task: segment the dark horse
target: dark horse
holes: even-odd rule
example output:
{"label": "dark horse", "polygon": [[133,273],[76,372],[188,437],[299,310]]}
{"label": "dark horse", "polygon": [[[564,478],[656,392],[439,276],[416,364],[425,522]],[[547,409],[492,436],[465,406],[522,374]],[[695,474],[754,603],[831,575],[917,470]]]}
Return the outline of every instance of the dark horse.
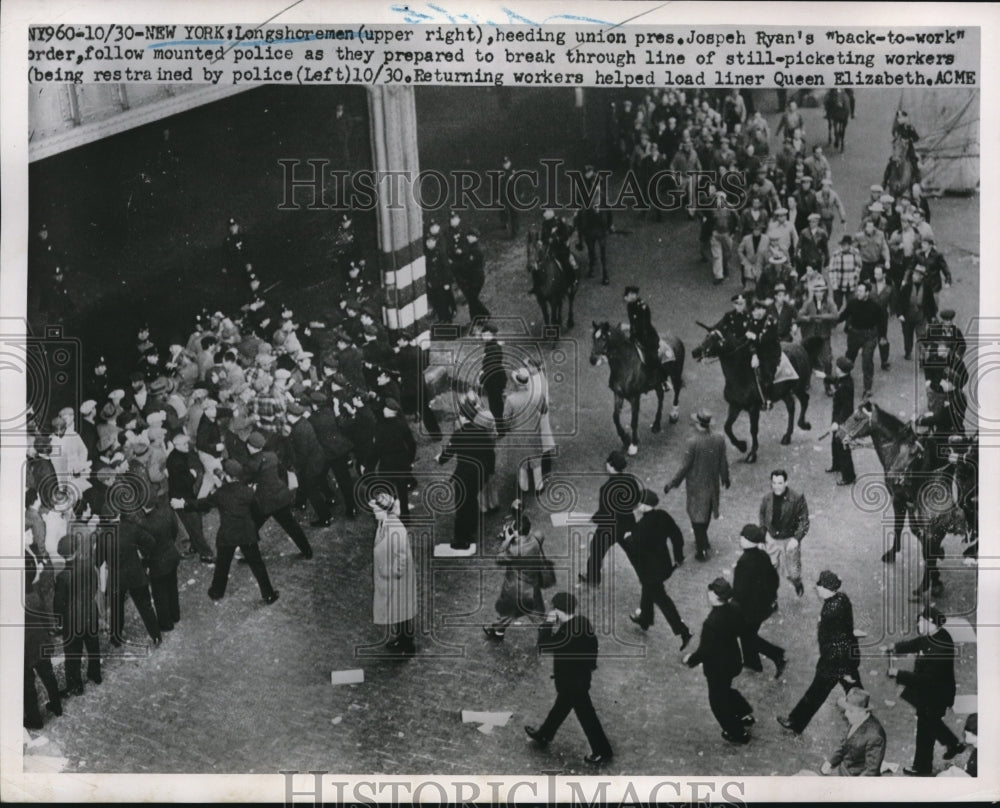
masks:
{"label": "dark horse", "polygon": [[824,100],[825,116],[828,123],[828,144],[844,152],[844,142],[847,125],[851,110],[850,100],[845,90],[838,88],[827,91]]}
{"label": "dark horse", "polygon": [[563,301],[568,300],[567,330],[574,327],[573,313],[573,304],[577,286],[576,282],[570,283],[554,255],[540,243],[534,229],[527,234],[527,265],[535,284],[536,298],[542,311],[544,324],[562,326],[562,317]]}
{"label": "dark horse", "polygon": [[[611,326],[608,322],[593,323],[593,339],[590,361],[591,365],[596,365],[606,358],[610,366],[609,386],[614,394],[613,422],[623,445],[629,455],[637,454],[639,441],[637,433],[641,396],[650,391],[655,391],[658,401],[657,411],[652,425],[652,432],[660,432],[665,386],[668,381],[673,390],[673,405],[669,419],[671,423],[677,423],[679,395],[683,382],[682,378],[685,355],[685,348],[681,340],[669,333],[660,338],[673,351],[673,359],[663,363],[661,373],[650,373],[642,362],[636,348],[620,325]],[[620,414],[625,399],[629,402],[631,410],[631,433],[626,433],[621,424]]]}
{"label": "dark horse", "polygon": [[909,517],[910,527],[920,544],[924,565],[922,581],[912,595],[920,597],[929,589],[932,596],[939,596],[943,590],[937,561],[943,557],[942,543],[947,533],[963,530],[965,517],[952,494],[952,478],[940,462],[924,445],[909,425],[869,401],[862,404],[841,427],[843,442],[856,445],[861,438],[870,437],[884,471],[886,489],[891,497],[894,514],[893,543],[881,559],[887,563],[893,562],[901,546],[901,536],[905,519]]}
{"label": "dark horse", "polygon": [[[749,463],[756,462],[759,445],[758,440],[759,418],[763,403],[757,380],[751,365],[751,348],[744,336],[727,334],[699,323],[708,333],[702,343],[692,350],[692,356],[699,361],[703,358],[718,358],[724,375],[724,398],[728,405],[728,414],[723,428],[731,443],[742,453],[747,451],[747,443],[733,434],[732,426],[742,411],[747,411],[750,420],[751,448],[744,460]],[[809,388],[811,373],[811,360],[805,348],[799,343],[782,343],[781,349],[798,375],[798,379],[779,382],[773,385],[774,399],[784,401],[788,413],[787,428],[780,442],[783,446],[790,444],[795,420],[795,398],[799,400],[801,407],[798,423],[799,429],[810,430],[812,425],[805,418],[810,399]]]}

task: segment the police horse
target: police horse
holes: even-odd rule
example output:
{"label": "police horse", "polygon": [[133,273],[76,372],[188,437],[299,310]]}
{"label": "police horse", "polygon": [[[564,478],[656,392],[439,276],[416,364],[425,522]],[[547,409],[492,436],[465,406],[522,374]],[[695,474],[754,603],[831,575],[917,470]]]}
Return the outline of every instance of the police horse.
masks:
{"label": "police horse", "polygon": [[[860,405],[841,428],[841,439],[848,445],[857,446],[862,438],[870,438],[885,474],[884,479],[894,513],[893,542],[882,557],[883,562],[891,563],[900,549],[904,522],[908,517],[911,530],[919,542],[924,562],[924,573],[920,584],[913,592],[914,596],[923,596],[928,590],[935,598],[943,592],[937,561],[943,557],[942,544],[947,533],[964,533],[967,529],[967,515],[953,496],[951,475],[909,425],[867,400]],[[968,480],[957,479],[960,502],[967,499]]]}
{"label": "police horse", "polygon": [[[613,423],[624,448],[630,456],[637,454],[639,441],[637,433],[641,396],[650,391],[656,392],[658,402],[656,414],[651,428],[653,433],[660,433],[665,389],[668,384],[673,389],[673,402],[669,420],[671,424],[679,420],[678,407],[680,390],[683,385],[683,369],[685,357],[685,347],[680,339],[670,334],[663,335],[660,340],[661,372],[649,371],[624,327],[605,322],[593,322],[592,345],[590,364],[595,366],[607,360],[610,371],[608,384],[614,395]],[[620,417],[623,404],[627,399],[631,412],[630,433],[623,430]]]}
{"label": "police horse", "polygon": [[[724,430],[731,443],[741,453],[747,452],[747,442],[736,437],[732,428],[739,415],[745,411],[749,414],[751,444],[744,460],[748,463],[756,462],[759,445],[758,440],[759,417],[763,406],[761,391],[751,363],[751,345],[743,334],[733,334],[714,329],[700,323],[696,323],[708,332],[703,342],[692,350],[692,357],[699,361],[706,358],[718,358],[724,375],[724,398],[728,405],[728,413],[724,425]],[[790,444],[795,422],[795,398],[801,406],[798,422],[799,429],[810,430],[812,425],[805,418],[810,399],[809,388],[812,363],[806,349],[798,342],[782,342],[781,349],[798,378],[775,382],[772,386],[774,399],[783,401],[787,410],[787,429],[780,442],[783,446]]]}
{"label": "police horse", "polygon": [[527,266],[535,285],[535,295],[542,312],[544,324],[561,327],[564,300],[568,303],[567,330],[574,327],[573,305],[577,287],[577,282],[569,282],[556,257],[541,242],[533,229],[527,234]]}

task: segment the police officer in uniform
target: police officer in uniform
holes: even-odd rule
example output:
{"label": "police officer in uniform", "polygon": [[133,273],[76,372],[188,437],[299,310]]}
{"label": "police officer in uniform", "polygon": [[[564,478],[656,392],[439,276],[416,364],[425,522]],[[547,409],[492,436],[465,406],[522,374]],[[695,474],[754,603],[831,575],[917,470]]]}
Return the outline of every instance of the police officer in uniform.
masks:
{"label": "police officer in uniform", "polygon": [[444,323],[451,323],[457,311],[453,289],[454,277],[446,255],[439,247],[438,236],[432,232],[428,232],[424,245],[427,290],[429,302],[438,321]]}
{"label": "police officer in uniform", "polygon": [[745,335],[752,347],[751,367],[756,371],[765,410],[771,407],[773,380],[781,358],[781,350],[777,324],[773,317],[767,314],[768,299],[754,299],[752,312]]}
{"label": "police officer in uniform", "polygon": [[456,279],[466,297],[469,308],[470,319],[474,320],[478,317],[488,317],[490,313],[479,297],[485,282],[485,259],[481,248],[478,243],[479,233],[477,229],[473,228],[466,233],[465,240],[465,245],[457,260],[453,265],[455,269]]}
{"label": "police officer in uniform", "polygon": [[466,240],[461,225],[461,219],[459,215],[456,211],[450,211],[449,218],[449,224],[445,231],[444,245],[447,258],[454,267],[461,261],[466,249]]}
{"label": "police officer in uniform", "polygon": [[613,232],[612,215],[610,210],[604,207],[593,166],[587,165],[584,170],[584,180],[587,185],[589,202],[575,214],[574,225],[578,235],[577,249],[582,248],[581,240],[587,244],[589,267],[588,277],[593,277],[599,255],[602,272],[602,285],[610,285],[607,268],[606,247],[607,233]]}
{"label": "police officer in uniform", "polygon": [[720,332],[740,339],[750,327],[750,317],[747,311],[747,297],[742,291],[731,296],[733,308],[727,312],[723,316],[710,330]]}
{"label": "police officer in uniform", "polygon": [[639,296],[639,289],[635,286],[626,286],[624,293],[624,299],[626,303],[630,329],[630,337],[633,343],[638,345],[641,349],[646,367],[653,372],[658,372],[662,370],[659,359],[659,337],[651,321],[651,312],[648,305]]}
{"label": "police officer in uniform", "polygon": [[543,211],[540,239],[546,250],[556,259],[571,285],[577,283],[577,268],[576,261],[570,250],[569,241],[572,234],[571,228],[560,218],[556,216],[554,209],[548,208]]}

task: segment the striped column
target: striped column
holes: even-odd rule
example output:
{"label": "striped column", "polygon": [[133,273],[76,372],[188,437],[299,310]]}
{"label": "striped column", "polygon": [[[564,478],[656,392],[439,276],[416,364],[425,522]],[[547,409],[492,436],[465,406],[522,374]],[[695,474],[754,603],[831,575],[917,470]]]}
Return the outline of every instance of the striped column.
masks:
{"label": "striped column", "polygon": [[425,343],[430,331],[423,250],[423,230],[422,211],[413,198],[419,170],[414,89],[406,86],[371,86],[368,90],[373,165],[378,179],[377,214],[380,253],[379,266],[384,295],[383,322],[389,330],[401,330]]}

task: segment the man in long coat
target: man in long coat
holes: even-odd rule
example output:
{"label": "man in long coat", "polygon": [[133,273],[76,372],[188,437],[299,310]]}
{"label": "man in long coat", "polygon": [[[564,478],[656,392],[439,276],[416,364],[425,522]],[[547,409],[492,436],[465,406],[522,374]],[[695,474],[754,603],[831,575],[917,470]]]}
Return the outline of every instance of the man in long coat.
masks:
{"label": "man in long coat", "polygon": [[309,559],[313,556],[312,548],[303,530],[296,520],[292,510],[295,498],[287,484],[287,472],[282,466],[276,453],[267,448],[267,438],[260,432],[252,432],[247,441],[249,459],[244,468],[246,482],[253,487],[254,495],[252,513],[257,531],[271,518],[281,526],[298,548],[304,558]]}
{"label": "man in long coat", "polygon": [[681,466],[664,488],[664,494],[686,481],[687,512],[692,524],[696,548],[695,559],[701,561],[707,560],[710,548],[707,530],[712,517],[719,518],[720,483],[728,489],[730,485],[729,471],[724,436],[711,431],[712,414],[702,409],[692,416],[697,432],[686,442],[685,453]]}
{"label": "man in long coat", "polygon": [[611,546],[622,539],[628,532],[632,531],[636,523],[634,512],[642,493],[642,485],[634,475],[625,473],[627,462],[625,455],[616,449],[607,457],[605,467],[609,476],[598,491],[598,508],[591,518],[596,527],[590,546],[586,572],[578,574],[581,583],[597,585],[601,582],[603,559]]}
{"label": "man in long coat", "polygon": [[[505,432],[513,434],[512,440],[516,442],[516,463],[519,491],[524,494],[530,491],[532,482],[536,493],[543,491],[541,418],[545,403],[543,396],[544,392],[540,385],[532,385],[530,376],[526,368],[519,368],[512,376],[513,388],[508,394],[504,403],[503,420]],[[532,478],[529,482],[529,468]]]}
{"label": "man in long coat", "polygon": [[417,612],[417,594],[416,571],[406,530],[399,518],[400,507],[397,499],[386,490],[380,490],[369,504],[377,521],[378,526],[373,549],[373,623],[388,627],[390,639],[386,647],[407,657],[415,654],[415,619]]}

